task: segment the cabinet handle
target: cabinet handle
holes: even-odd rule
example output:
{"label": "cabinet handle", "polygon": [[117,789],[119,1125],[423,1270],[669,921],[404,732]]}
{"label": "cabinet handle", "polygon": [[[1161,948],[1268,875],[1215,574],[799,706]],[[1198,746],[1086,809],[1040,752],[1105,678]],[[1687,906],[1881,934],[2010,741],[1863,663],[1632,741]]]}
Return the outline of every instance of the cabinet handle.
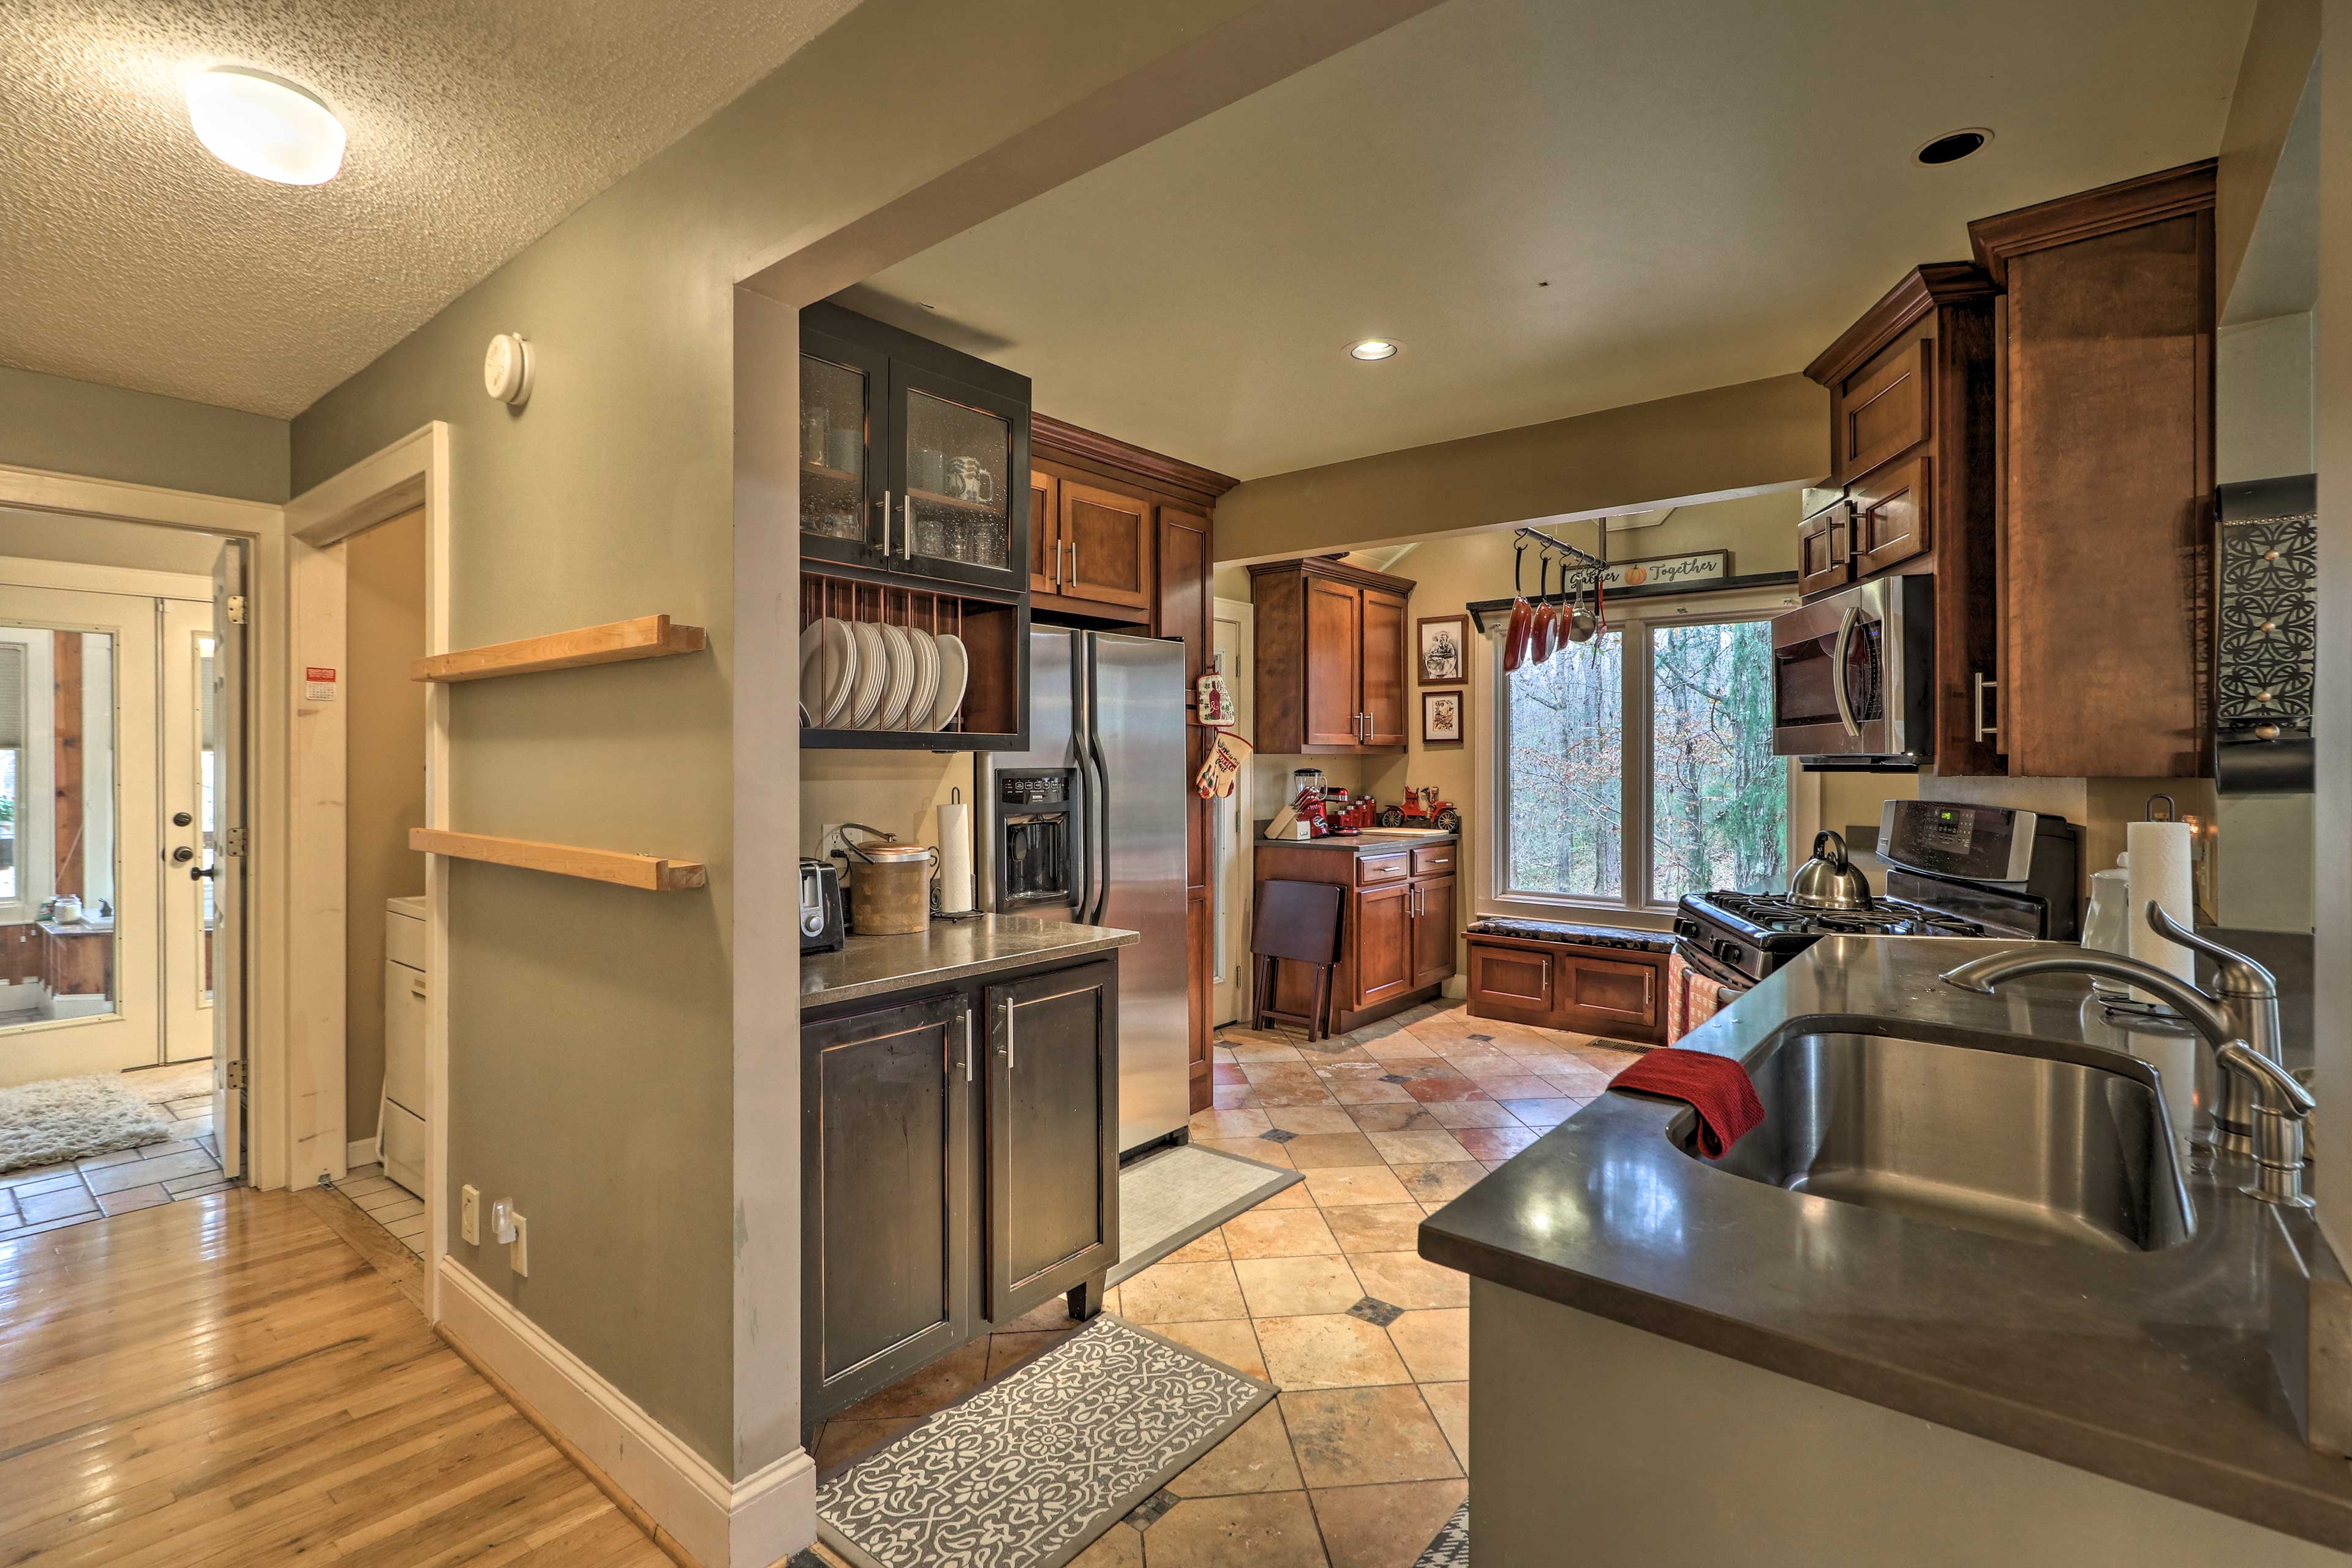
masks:
{"label": "cabinet handle", "polygon": [[1017,1059],[1014,1024],[1014,1002],[1008,997],[1005,1005],[1005,1037],[1008,1078],[1013,1070]]}
{"label": "cabinet handle", "polygon": [[882,500],[882,514],[884,525],[884,545],[882,553],[887,560],[891,552],[891,536],[893,492],[886,488]]}
{"label": "cabinet handle", "polygon": [[1051,541],[1052,558],[1049,579],[1057,590],[1063,585],[1064,546],[1061,541]]}
{"label": "cabinet handle", "polygon": [[1974,738],[1979,742],[1998,738],[1998,722],[1988,723],[1985,715],[1987,692],[1998,690],[2000,681],[1987,679],[1981,671],[1972,673]]}
{"label": "cabinet handle", "polygon": [[973,1042],[971,1013],[968,1006],[963,1016],[964,1048],[964,1077],[968,1085],[974,1080]]}
{"label": "cabinet handle", "polygon": [[1073,538],[1066,542],[1069,557],[1069,569],[1068,583],[1075,586],[1079,580],[1078,547],[1076,539]]}
{"label": "cabinet handle", "polygon": [[903,559],[910,562],[912,553],[911,491],[901,498],[901,552]]}

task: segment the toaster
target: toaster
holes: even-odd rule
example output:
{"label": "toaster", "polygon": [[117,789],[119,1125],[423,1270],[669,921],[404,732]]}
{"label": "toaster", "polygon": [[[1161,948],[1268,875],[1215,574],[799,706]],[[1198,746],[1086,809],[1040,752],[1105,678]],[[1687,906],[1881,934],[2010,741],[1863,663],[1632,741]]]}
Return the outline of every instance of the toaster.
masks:
{"label": "toaster", "polygon": [[827,860],[804,858],[800,860],[800,923],[802,953],[839,951],[845,944],[845,920],[839,868]]}

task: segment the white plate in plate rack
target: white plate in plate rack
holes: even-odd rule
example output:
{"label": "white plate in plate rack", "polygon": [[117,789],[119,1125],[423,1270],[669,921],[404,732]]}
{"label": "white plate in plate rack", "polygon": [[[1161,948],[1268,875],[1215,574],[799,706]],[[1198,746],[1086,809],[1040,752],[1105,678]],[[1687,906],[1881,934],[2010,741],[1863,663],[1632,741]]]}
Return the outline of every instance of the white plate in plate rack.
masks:
{"label": "white plate in plate rack", "polygon": [[942,634],[936,639],[941,665],[940,687],[923,728],[934,731],[940,730],[954,718],[963,698],[968,681],[970,663],[968,651],[961,638],[952,634]]}
{"label": "white plate in plate rack", "polygon": [[842,719],[856,688],[857,670],[856,643],[848,624],[833,617],[823,617],[804,628],[801,639],[801,700],[817,727],[831,727]]}
{"label": "white plate in plate rack", "polygon": [[841,727],[859,729],[871,728],[882,700],[888,676],[888,661],[880,628],[870,623],[853,623],[851,626],[858,649],[856,690],[842,718]]}
{"label": "white plate in plate rack", "polygon": [[880,627],[886,651],[887,678],[874,727],[891,731],[904,728],[919,670],[912,641],[906,628],[894,625],[885,625]]}

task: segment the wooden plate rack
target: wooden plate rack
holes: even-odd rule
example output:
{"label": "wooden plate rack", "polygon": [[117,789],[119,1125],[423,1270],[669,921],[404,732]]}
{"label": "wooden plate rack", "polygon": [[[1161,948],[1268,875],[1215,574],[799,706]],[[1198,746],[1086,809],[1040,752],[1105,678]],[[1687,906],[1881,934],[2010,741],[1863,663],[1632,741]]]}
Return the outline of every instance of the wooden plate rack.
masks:
{"label": "wooden plate rack", "polygon": [[825,617],[854,624],[898,626],[936,637],[954,635],[963,644],[970,666],[966,689],[957,710],[937,730],[892,730],[807,726],[801,733],[803,746],[851,749],[973,749],[976,737],[988,736],[998,744],[1018,730],[1021,618],[1016,604],[966,595],[948,587],[930,588],[806,570],[803,572],[799,624],[803,631]]}

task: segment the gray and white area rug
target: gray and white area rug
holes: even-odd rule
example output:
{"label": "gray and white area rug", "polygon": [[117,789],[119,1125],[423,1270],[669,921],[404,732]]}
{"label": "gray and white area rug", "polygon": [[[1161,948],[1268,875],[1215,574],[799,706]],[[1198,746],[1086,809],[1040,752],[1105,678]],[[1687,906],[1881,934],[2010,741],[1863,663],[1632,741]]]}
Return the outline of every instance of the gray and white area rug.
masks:
{"label": "gray and white area rug", "polygon": [[100,1074],[38,1081],[0,1090],[0,1173],[91,1157],[170,1138],[173,1118],[129,1086],[121,1073]]}
{"label": "gray and white area rug", "polygon": [[1416,1561],[1415,1568],[1469,1568],[1469,1502],[1464,1501]]}
{"label": "gray and white area rug", "polygon": [[1296,1171],[1183,1143],[1138,1159],[1120,1171],[1121,1252],[1118,1262],[1108,1271],[1107,1283],[1114,1286],[1267,1197],[1303,1179]]}
{"label": "gray and white area rug", "polygon": [[819,1539],[858,1568],[1059,1568],[1273,1398],[1275,1388],[1106,1313],[1073,1337],[856,1462],[819,1488]]}

